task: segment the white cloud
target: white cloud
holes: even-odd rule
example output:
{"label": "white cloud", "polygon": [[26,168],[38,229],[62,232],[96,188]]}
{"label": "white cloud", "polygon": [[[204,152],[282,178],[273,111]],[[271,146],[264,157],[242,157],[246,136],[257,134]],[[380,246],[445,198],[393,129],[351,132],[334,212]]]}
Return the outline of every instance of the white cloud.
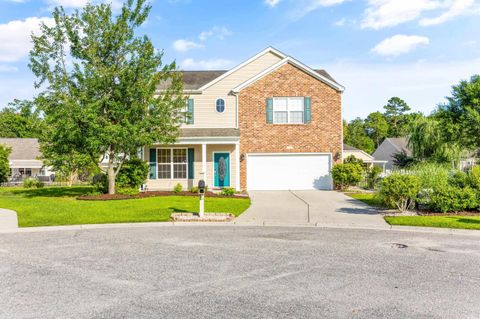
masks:
{"label": "white cloud", "polygon": [[439,103],[444,102],[444,97],[450,95],[451,87],[463,79],[467,79],[474,74],[480,74],[480,58],[471,60],[447,61],[434,62],[430,61],[394,64],[390,63],[368,64],[361,64],[352,62],[340,63],[324,66],[331,75],[340,83],[346,87],[342,97],[345,118],[349,120],[359,116],[364,117],[372,112],[381,110],[391,96],[398,96],[406,100],[414,111],[421,111],[429,114]]}
{"label": "white cloud", "polygon": [[435,25],[440,24],[452,19],[465,13],[475,5],[475,0],[454,0],[451,4],[447,11],[434,18],[424,18],[419,21],[420,25],[425,26]]}
{"label": "white cloud", "polygon": [[333,24],[336,26],[344,26],[346,23],[346,18],[342,18],[338,20]]}
{"label": "white cloud", "polygon": [[281,0],[264,0],[264,3],[269,6],[271,7],[275,7]]}
{"label": "white cloud", "polygon": [[180,65],[182,69],[188,69],[207,70],[220,69],[227,68],[231,66],[231,61],[226,59],[219,59],[199,60],[195,60],[191,58],[186,58],[188,59],[183,60]]}
{"label": "white cloud", "polygon": [[42,18],[36,17],[30,17],[23,20],[14,20],[4,24],[0,24],[0,62],[14,62],[22,59],[27,56],[32,45],[30,36],[32,32],[38,33],[40,29],[40,25],[42,22],[48,25],[52,25],[55,21],[51,18],[43,17]]}
{"label": "white cloud", "polygon": [[205,41],[211,38],[222,40],[227,36],[231,35],[232,33],[229,29],[223,26],[219,27],[220,26],[215,26],[208,31],[204,31],[200,33],[198,37],[201,41]]}
{"label": "white cloud", "polygon": [[385,39],[376,45],[371,51],[375,52],[380,55],[387,56],[397,56],[401,54],[407,53],[411,51],[417,47],[421,45],[429,45],[429,38],[423,36],[411,35],[395,35],[391,37],[386,39]]}
{"label": "white cloud", "polygon": [[[428,26],[443,23],[458,16],[466,14],[479,14],[478,7],[475,7],[475,0],[417,0],[413,1],[399,0],[368,0],[368,5],[365,11],[363,20],[361,24],[362,28],[380,29],[388,27],[392,27],[406,22],[415,21],[420,19],[419,24],[423,26]],[[435,13],[437,16],[433,18],[427,18],[423,16],[428,13]]]}
{"label": "white cloud", "polygon": [[201,48],[203,47],[203,44],[183,39],[179,39],[175,41],[174,40],[173,45],[174,49],[180,52],[186,52],[192,49]]}
{"label": "white cloud", "polygon": [[378,29],[395,26],[399,24],[418,19],[424,11],[433,10],[438,8],[440,4],[439,1],[427,0],[403,1],[405,0],[368,0],[368,6],[365,12],[365,17],[361,24],[362,28],[367,28]]}

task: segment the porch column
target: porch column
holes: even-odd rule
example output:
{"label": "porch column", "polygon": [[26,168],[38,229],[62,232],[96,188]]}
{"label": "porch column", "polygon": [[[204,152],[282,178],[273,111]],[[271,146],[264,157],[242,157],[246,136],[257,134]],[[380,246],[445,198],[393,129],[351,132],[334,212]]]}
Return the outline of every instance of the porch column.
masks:
{"label": "porch column", "polygon": [[239,142],[236,142],[235,145],[235,158],[236,176],[236,180],[235,187],[238,192],[240,189],[240,147]]}
{"label": "porch column", "polygon": [[208,185],[207,178],[207,156],[206,143],[202,143],[202,170],[203,178],[206,184],[207,185]]}

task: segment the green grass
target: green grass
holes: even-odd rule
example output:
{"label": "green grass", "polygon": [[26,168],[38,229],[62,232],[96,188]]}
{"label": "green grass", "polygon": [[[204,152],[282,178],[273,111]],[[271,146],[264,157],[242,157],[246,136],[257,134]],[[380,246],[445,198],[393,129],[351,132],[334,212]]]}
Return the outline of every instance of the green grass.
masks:
{"label": "green grass", "polygon": [[[28,189],[9,187],[0,188],[0,207],[15,210],[18,215],[19,227],[47,226],[104,223],[142,222],[165,221],[169,220],[172,212],[198,212],[199,201],[197,197],[183,196],[176,196],[154,197],[138,199],[103,201],[94,201],[76,200],[77,196],[91,192],[93,188],[86,186],[77,187],[48,187],[37,189]],[[238,216],[250,206],[250,199],[210,198],[205,198],[205,211],[231,213]]]}
{"label": "green grass", "polygon": [[371,206],[376,207],[380,207],[383,205],[382,204],[379,198],[373,193],[347,193],[347,195],[351,197],[361,201]]}
{"label": "green grass", "polygon": [[385,220],[391,225],[414,226],[433,227],[448,228],[469,229],[473,229],[480,230],[480,216],[393,216],[385,217]]}

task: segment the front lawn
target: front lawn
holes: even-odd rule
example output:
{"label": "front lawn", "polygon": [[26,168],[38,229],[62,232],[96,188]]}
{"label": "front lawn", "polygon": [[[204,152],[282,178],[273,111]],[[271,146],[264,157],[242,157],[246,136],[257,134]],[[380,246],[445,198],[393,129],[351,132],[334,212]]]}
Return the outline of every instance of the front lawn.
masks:
{"label": "front lawn", "polygon": [[[453,215],[440,216],[434,215],[436,216],[385,216],[384,219],[391,225],[412,226],[433,227],[467,229],[480,229],[480,216],[451,216]],[[374,193],[348,193],[346,194],[369,205],[378,208],[382,207],[381,201],[378,198]]]}
{"label": "front lawn", "polygon": [[371,206],[376,207],[378,208],[382,206],[380,199],[374,194],[376,193],[346,193],[346,195],[361,201]]}
{"label": "front lawn", "polygon": [[480,230],[480,216],[453,216],[387,216],[386,215],[385,220],[391,225],[412,226],[435,227],[448,228],[469,229],[473,229]]}
{"label": "front lawn", "polygon": [[[77,187],[48,187],[37,189],[26,189],[15,187],[0,187],[0,207],[15,210],[18,215],[19,227],[66,225],[85,224],[108,223],[141,222],[168,221],[172,212],[198,212],[198,197],[182,196],[171,196],[136,199],[104,201],[94,201],[76,200],[77,196],[87,194],[92,191],[92,187],[84,186]],[[250,199],[224,198],[207,198],[205,200],[205,212],[220,212],[231,213],[238,216],[250,206]]]}

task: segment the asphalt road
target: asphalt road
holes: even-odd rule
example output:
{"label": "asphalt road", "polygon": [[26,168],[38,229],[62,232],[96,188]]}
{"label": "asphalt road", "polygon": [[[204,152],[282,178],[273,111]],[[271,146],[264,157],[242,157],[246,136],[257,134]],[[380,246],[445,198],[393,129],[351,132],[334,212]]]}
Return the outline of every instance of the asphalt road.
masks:
{"label": "asphalt road", "polygon": [[[480,318],[480,237],[403,232],[306,228],[234,227],[182,227],[175,226],[6,234],[0,235],[0,318],[373,318]],[[398,243],[409,246],[400,249]]]}

